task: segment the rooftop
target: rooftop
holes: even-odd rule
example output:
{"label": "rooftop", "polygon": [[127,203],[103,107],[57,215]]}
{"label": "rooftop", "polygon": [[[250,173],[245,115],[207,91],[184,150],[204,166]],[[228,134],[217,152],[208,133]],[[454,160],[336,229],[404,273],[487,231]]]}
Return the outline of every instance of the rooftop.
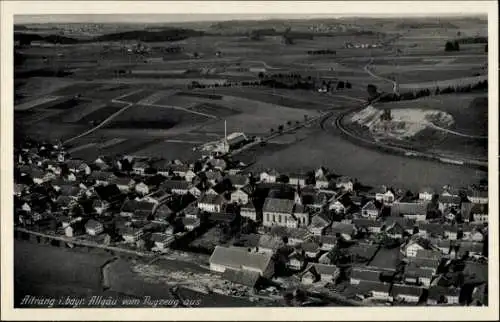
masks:
{"label": "rooftop", "polygon": [[246,267],[261,270],[263,273],[271,262],[272,255],[265,253],[251,253],[247,251],[236,248],[229,248],[220,246],[216,246],[215,249],[210,258],[210,263],[226,266],[235,269],[240,269]]}
{"label": "rooftop", "polygon": [[295,204],[293,200],[284,199],[272,198],[267,198],[265,201],[263,208],[263,212],[272,212],[281,213],[292,214],[294,207]]}

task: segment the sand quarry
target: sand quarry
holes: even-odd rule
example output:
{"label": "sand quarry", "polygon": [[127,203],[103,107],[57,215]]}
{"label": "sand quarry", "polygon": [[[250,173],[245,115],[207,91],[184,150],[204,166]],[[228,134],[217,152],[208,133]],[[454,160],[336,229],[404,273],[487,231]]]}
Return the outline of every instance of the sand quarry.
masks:
{"label": "sand quarry", "polygon": [[418,109],[390,109],[392,118],[390,121],[380,119],[384,111],[370,105],[361,111],[355,114],[350,118],[351,122],[356,123],[369,129],[375,139],[391,138],[401,140],[406,140],[413,137],[422,131],[428,128],[432,128],[436,129],[443,128],[449,128],[454,122],[453,117],[449,114],[440,110]]}

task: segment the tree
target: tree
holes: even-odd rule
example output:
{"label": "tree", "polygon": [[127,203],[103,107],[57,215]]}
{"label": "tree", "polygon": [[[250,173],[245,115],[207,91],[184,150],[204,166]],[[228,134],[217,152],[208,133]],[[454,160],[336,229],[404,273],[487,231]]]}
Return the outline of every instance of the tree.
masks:
{"label": "tree", "polygon": [[291,126],[292,122],[291,121],[287,121],[287,125],[290,126]]}
{"label": "tree", "polygon": [[271,134],[275,133],[274,132],[274,129],[272,127],[270,130]]}
{"label": "tree", "polygon": [[378,90],[376,86],[372,84],[369,84],[367,87],[367,91],[369,95],[370,98],[376,97],[378,94]]}
{"label": "tree", "polygon": [[339,81],[337,84],[336,89],[342,89],[346,86],[345,85],[344,81]]}
{"label": "tree", "polygon": [[349,89],[353,87],[352,86],[350,82],[346,81],[345,84],[345,88]]}
{"label": "tree", "polygon": [[282,133],[284,128],[283,125],[279,125],[278,130],[281,134]]}
{"label": "tree", "polygon": [[265,75],[264,74],[263,72],[259,72],[258,74],[258,78],[261,79],[263,79]]}

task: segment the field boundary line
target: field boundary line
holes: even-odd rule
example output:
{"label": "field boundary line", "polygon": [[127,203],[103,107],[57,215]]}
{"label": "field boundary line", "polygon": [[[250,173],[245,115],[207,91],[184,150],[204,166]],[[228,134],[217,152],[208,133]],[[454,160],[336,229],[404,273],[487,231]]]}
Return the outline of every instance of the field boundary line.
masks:
{"label": "field boundary line", "polygon": [[132,106],[135,104],[131,103],[114,99],[110,102],[115,103],[124,104],[128,104],[127,105],[111,115],[99,124],[93,128],[82,133],[76,136],[71,138],[64,141],[63,144],[66,144],[77,139],[85,136],[96,131],[97,130],[101,128],[108,123],[117,116],[124,112]]}
{"label": "field boundary line", "polygon": [[193,111],[183,107],[171,105],[149,104],[142,103],[137,105],[155,107],[168,108],[173,109],[180,110],[194,114],[200,115],[214,119],[218,119],[219,118],[213,115],[200,112]]}

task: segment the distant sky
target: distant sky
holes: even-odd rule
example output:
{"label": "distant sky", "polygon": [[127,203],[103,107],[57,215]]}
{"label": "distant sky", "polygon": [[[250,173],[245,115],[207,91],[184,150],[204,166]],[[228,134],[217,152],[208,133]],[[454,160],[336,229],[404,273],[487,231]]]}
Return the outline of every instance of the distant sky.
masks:
{"label": "distant sky", "polygon": [[[269,14],[265,15],[257,14],[58,14],[54,15],[15,15],[15,24],[46,23],[169,23],[213,21],[244,20],[288,19],[304,19],[327,18],[334,18],[358,16],[381,17],[380,15],[355,15],[313,14],[304,15],[298,14]],[[447,15],[440,14],[441,18]],[[400,13],[397,17],[403,17]],[[394,18],[396,16],[385,16]]]}

